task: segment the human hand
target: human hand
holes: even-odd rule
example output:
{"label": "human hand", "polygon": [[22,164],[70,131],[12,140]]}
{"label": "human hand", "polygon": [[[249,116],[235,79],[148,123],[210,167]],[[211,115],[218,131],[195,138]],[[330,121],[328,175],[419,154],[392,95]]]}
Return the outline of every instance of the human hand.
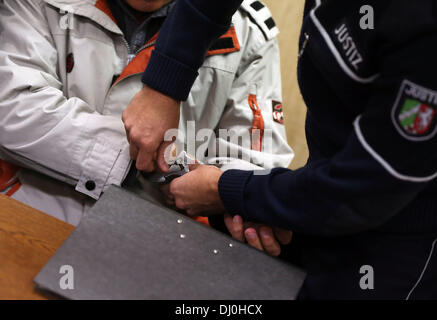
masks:
{"label": "human hand", "polygon": [[159,188],[163,196],[165,203],[170,207],[175,207],[175,201],[173,196],[170,191],[170,184],[165,184],[159,187]]}
{"label": "human hand", "polygon": [[169,167],[165,160],[164,154],[166,149],[173,141],[164,141],[165,134],[169,129],[178,128],[180,116],[180,103],[173,99],[157,91],[145,86],[141,91],[136,94],[124,112],[122,116],[128,140],[130,144],[130,155],[133,160],[136,160],[136,166],[138,170],[146,172],[151,172],[156,170],[156,163],[161,171],[167,172]]}
{"label": "human hand", "polygon": [[233,217],[229,214],[225,214],[224,219],[225,224],[234,239],[243,242],[247,240],[248,244],[257,249],[265,252],[272,256],[279,256],[281,252],[281,245],[286,245],[290,243],[292,239],[292,232],[290,231],[270,227],[262,224],[249,222],[243,222],[242,217],[237,215]]}
{"label": "human hand", "polygon": [[206,216],[217,214],[224,213],[224,207],[220,198],[218,190],[218,182],[223,172],[219,169],[217,167],[204,165],[195,164],[190,166],[190,172],[179,178],[172,181],[170,185],[170,194],[173,196],[176,207],[182,210],[185,210],[188,215],[193,216],[201,215]]}

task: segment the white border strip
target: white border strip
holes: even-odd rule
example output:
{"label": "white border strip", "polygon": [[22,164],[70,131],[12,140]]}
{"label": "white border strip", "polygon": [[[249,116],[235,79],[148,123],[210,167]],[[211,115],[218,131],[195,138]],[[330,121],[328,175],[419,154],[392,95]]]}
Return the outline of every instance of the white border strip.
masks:
{"label": "white border strip", "polygon": [[434,251],[435,246],[437,242],[437,239],[435,239],[432,245],[431,250],[425,265],[421,274],[418,280],[410,291],[405,300],[409,300],[412,294],[417,287],[421,281],[427,269]]}
{"label": "white border strip", "polygon": [[376,160],[393,176],[398,179],[406,181],[419,183],[431,181],[437,177],[437,172],[431,176],[427,177],[415,177],[404,175],[399,173],[388,163],[368,144],[363,135],[360,128],[359,123],[362,115],[358,116],[354,122],[354,128],[359,140],[364,148],[369,152],[372,156]]}
{"label": "white border strip", "polygon": [[[414,83],[410,81],[405,79],[403,81],[395,103],[392,108],[392,113],[391,113],[393,124],[394,122],[395,127],[401,136],[402,135],[405,139],[412,141],[425,141],[429,140],[435,136],[437,132],[437,127],[429,134],[425,136],[419,137],[413,137],[406,134],[401,128],[398,123],[397,116],[397,109],[405,89],[405,86],[408,85],[412,87],[417,87],[424,91],[430,92],[435,95],[437,92],[431,90]],[[429,103],[416,98],[415,99],[421,102],[427,104],[431,104]]]}
{"label": "white border strip", "polygon": [[310,15],[315,25],[325,40],[332,53],[341,67],[348,76],[354,80],[358,82],[367,84],[368,83],[372,83],[375,79],[379,77],[379,74],[377,74],[368,78],[363,78],[355,74],[348,66],[344,61],[331,39],[329,35],[321,23],[318,19],[315,13],[317,9],[321,4],[321,0],[316,0],[316,7],[311,10]]}
{"label": "white border strip", "polygon": [[[241,4],[242,8],[248,12],[256,22],[259,27],[260,27],[267,38],[271,40],[278,36],[280,31],[277,25],[273,28],[269,29],[265,22],[270,18],[273,18],[272,12],[266,4],[261,0],[246,0]],[[251,5],[257,1],[262,3],[265,6],[260,10],[255,10]]]}

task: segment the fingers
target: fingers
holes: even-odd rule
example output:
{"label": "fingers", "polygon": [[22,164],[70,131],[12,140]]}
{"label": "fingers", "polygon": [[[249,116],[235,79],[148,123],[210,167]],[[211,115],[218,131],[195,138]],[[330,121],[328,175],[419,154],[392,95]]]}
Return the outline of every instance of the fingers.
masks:
{"label": "fingers", "polygon": [[148,150],[142,149],[138,154],[136,161],[136,166],[139,171],[148,172],[154,172],[156,169],[156,165],[154,159],[154,154],[147,151]]}
{"label": "fingers", "polygon": [[167,184],[160,187],[160,191],[163,193],[165,201],[168,206],[173,207],[175,206],[175,202],[174,197],[170,192],[170,185]]}
{"label": "fingers", "polygon": [[175,201],[173,199],[167,198],[165,200],[166,205],[173,208],[176,206],[175,203]]}
{"label": "fingers", "polygon": [[170,186],[169,184],[165,184],[159,187],[160,190],[165,196],[170,198],[170,197],[174,199],[173,195],[170,192]]}
{"label": "fingers", "polygon": [[232,217],[231,215],[227,214],[225,214],[224,220],[227,228],[231,234],[233,238],[239,241],[244,242],[245,239],[244,236],[243,221],[241,217],[239,216]]}
{"label": "fingers", "polygon": [[[152,172],[155,168],[158,165],[163,172],[167,172],[168,168],[161,155],[156,154],[158,150],[163,143],[167,130],[178,128],[180,117],[180,103],[177,101],[157,91],[146,86],[136,94],[122,114],[122,121],[123,121],[128,141],[131,146],[130,151],[131,158],[136,161],[137,169],[141,171]],[[157,164],[153,164],[156,159]]]}
{"label": "fingers", "polygon": [[196,163],[192,164],[189,165],[189,170],[192,171],[196,170],[200,165],[196,160]]}
{"label": "fingers", "polygon": [[285,244],[283,245],[290,243],[292,238],[292,232],[280,229],[275,229],[275,233],[271,227],[263,226],[254,223],[248,222],[243,223],[242,217],[238,215],[232,218],[230,214],[224,214],[224,221],[227,228],[234,239],[242,242],[247,241],[249,245],[261,251],[264,251],[273,256],[279,256],[281,252],[281,247],[280,243]]}
{"label": "fingers", "polygon": [[232,237],[234,237],[233,232],[233,217],[229,214],[225,214],[224,217],[224,222],[226,227],[230,233]]}
{"label": "fingers", "polygon": [[147,145],[139,148],[139,144],[135,143],[136,139],[129,138],[130,144],[129,150],[131,159],[136,161],[136,167],[139,171],[150,172],[154,172],[156,167],[154,162],[155,158],[155,152],[149,150],[154,150],[148,147]]}
{"label": "fingers", "polygon": [[135,145],[131,144],[130,145],[130,157],[132,160],[136,160],[138,155],[138,149]]}
{"label": "fingers", "polygon": [[290,231],[277,228],[274,229],[274,234],[276,238],[280,243],[280,244],[285,245],[289,244],[292,240],[292,232]]}
{"label": "fingers", "polygon": [[256,229],[252,228],[249,228],[244,231],[244,233],[245,237],[249,245],[261,251],[264,251],[259,237],[258,236]]}
{"label": "fingers", "polygon": [[222,171],[216,167],[210,166],[200,166],[195,170],[190,172],[180,177],[173,180],[170,185],[170,191],[175,198],[176,206],[180,209],[185,210],[190,215],[197,215],[208,216],[220,214],[224,214],[225,210],[217,189],[218,182],[222,173]]}
{"label": "fingers", "polygon": [[159,146],[159,142],[155,141],[153,136],[149,134],[144,133],[139,129],[135,127],[130,128],[128,124],[125,124],[126,131],[128,140],[130,145],[130,155],[131,159],[136,161],[136,166],[139,171],[148,172],[153,172],[156,167],[155,161],[156,157],[155,155]]}
{"label": "fingers", "polygon": [[236,215],[236,216],[233,217],[233,228],[234,238],[240,241],[244,242],[244,231],[243,220],[241,216]]}
{"label": "fingers", "polygon": [[168,172],[170,168],[169,165],[170,161],[176,158],[178,156],[173,153],[176,153],[176,149],[175,146],[172,141],[164,141],[160,146],[157,152],[157,164],[159,169],[163,172]]}
{"label": "fingers", "polygon": [[273,256],[279,256],[281,252],[281,248],[280,244],[276,241],[272,228],[268,227],[260,227],[259,232],[261,238],[261,242],[264,249],[267,253]]}
{"label": "fingers", "polygon": [[[182,180],[183,177],[181,177],[173,180],[170,184],[170,194],[174,197],[175,205],[178,209],[182,210],[186,210],[187,209],[185,201],[183,200],[184,196],[183,193],[185,189]],[[185,211],[189,216],[192,212]]]}

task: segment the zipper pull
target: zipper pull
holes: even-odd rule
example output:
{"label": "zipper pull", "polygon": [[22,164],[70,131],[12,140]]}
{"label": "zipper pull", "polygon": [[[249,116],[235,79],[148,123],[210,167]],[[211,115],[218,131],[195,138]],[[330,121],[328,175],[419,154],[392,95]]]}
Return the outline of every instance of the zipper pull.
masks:
{"label": "zipper pull", "polygon": [[129,54],[127,60],[127,65],[134,59],[136,55],[134,54]]}

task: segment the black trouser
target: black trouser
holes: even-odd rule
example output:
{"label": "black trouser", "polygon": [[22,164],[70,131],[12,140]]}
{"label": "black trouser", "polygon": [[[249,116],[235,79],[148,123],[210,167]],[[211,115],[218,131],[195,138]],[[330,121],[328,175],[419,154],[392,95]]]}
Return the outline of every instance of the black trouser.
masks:
{"label": "black trouser", "polygon": [[[437,234],[419,235],[392,234],[373,232],[368,232],[359,235],[335,238],[320,238],[296,236],[292,251],[301,266],[307,270],[308,275],[300,294],[300,299],[437,299]],[[373,289],[367,289],[372,286],[370,267],[373,272]]]}

